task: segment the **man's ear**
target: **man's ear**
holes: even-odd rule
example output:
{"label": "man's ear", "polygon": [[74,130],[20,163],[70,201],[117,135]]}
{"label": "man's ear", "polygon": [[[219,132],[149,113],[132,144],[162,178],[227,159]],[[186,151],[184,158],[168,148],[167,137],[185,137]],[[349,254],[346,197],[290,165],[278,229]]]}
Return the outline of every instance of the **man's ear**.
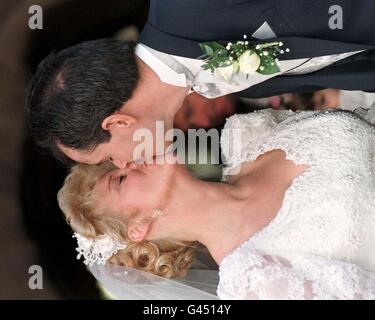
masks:
{"label": "man's ear", "polygon": [[150,228],[150,224],[149,223],[145,223],[143,224],[129,227],[128,232],[128,238],[135,242],[139,242],[145,239],[148,232]]}
{"label": "man's ear", "polygon": [[113,129],[117,127],[125,127],[123,128],[129,127],[133,124],[137,122],[136,118],[130,115],[121,113],[114,113],[107,117],[103,120],[101,125],[103,130],[111,131]]}

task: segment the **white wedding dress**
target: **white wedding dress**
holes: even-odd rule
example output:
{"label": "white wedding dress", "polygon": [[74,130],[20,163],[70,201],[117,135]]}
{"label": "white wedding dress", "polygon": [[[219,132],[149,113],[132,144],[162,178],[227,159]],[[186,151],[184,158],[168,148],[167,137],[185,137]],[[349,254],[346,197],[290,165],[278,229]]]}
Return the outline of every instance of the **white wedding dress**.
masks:
{"label": "white wedding dress", "polygon": [[227,167],[223,174],[228,173],[241,163],[254,160],[265,152],[279,149],[284,151],[288,159],[299,165],[305,165],[306,171],[293,180],[285,195],[282,207],[273,221],[225,257],[221,262],[219,272],[220,279],[217,293],[221,299],[375,299],[375,127],[363,121],[353,113],[344,111],[328,111],[323,113],[262,110],[255,113],[231,116],[224,129],[241,129],[241,154],[230,155],[230,147],[233,139],[228,130],[223,130],[222,141],[223,154]]}

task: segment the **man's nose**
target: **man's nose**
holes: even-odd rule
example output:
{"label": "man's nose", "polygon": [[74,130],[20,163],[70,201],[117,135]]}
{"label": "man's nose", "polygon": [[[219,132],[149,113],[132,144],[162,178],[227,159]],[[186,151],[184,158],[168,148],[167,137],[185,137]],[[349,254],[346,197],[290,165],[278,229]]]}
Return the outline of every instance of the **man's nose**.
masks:
{"label": "man's nose", "polygon": [[114,165],[120,169],[124,169],[126,167],[127,163],[126,161],[115,159],[113,159],[112,162]]}

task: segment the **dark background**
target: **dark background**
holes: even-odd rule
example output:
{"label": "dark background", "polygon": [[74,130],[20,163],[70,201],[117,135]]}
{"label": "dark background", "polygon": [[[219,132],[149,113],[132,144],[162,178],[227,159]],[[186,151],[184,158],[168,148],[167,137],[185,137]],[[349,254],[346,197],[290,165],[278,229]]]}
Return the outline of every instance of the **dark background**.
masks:
{"label": "dark background", "polygon": [[[49,156],[37,150],[31,141],[28,133],[24,109],[25,89],[28,81],[41,59],[54,49],[58,50],[86,40],[107,37],[130,25],[134,25],[140,30],[147,19],[148,0],[64,0],[26,1],[1,0],[0,5],[0,165],[0,299],[98,299],[102,297],[93,278],[86,270],[82,262],[76,260],[75,243],[71,237],[71,232],[63,219],[56,202],[56,193],[61,186],[67,170]],[[43,10],[43,30],[31,30],[28,26],[28,10],[31,5],[40,5]],[[40,265],[43,270],[43,290],[31,290],[28,285],[30,275],[28,271],[31,265]]]}

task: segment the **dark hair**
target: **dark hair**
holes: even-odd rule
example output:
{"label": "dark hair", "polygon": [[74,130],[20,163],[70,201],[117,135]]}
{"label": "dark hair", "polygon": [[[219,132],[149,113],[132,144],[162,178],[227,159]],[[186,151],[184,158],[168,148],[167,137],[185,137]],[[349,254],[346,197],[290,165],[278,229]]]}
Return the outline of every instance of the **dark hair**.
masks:
{"label": "dark hair", "polygon": [[134,51],[135,43],[108,39],[100,39],[81,43],[63,50],[58,53],[53,52],[40,63],[35,74],[32,78],[28,88],[26,106],[31,134],[36,144],[40,147],[49,149],[56,157],[61,159],[62,154],[56,143],[72,148],[87,151],[94,149],[97,145],[110,140],[110,133],[101,128],[101,124],[104,119],[121,108],[124,103],[131,98],[138,79],[138,72]]}

